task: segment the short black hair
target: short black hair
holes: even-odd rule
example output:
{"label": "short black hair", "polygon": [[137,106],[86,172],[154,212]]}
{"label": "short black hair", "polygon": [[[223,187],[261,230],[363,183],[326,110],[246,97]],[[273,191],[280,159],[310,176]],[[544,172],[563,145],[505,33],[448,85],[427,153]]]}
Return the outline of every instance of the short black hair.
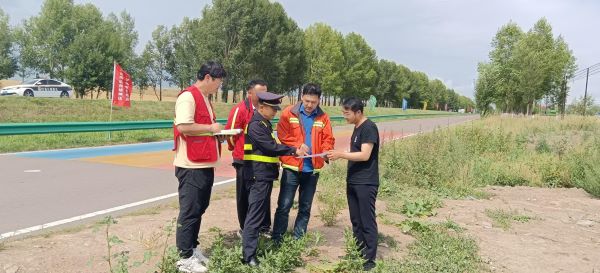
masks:
{"label": "short black hair", "polygon": [[267,86],[267,84],[264,80],[258,79],[254,79],[250,81],[246,87],[246,89],[247,91],[253,88],[257,85]]}
{"label": "short black hair", "polygon": [[364,105],[362,101],[354,97],[352,97],[344,100],[342,105],[344,110],[350,110],[353,112],[358,112],[359,110],[364,113]]}
{"label": "short black hair", "polygon": [[320,86],[317,84],[312,83],[308,83],[304,85],[302,91],[302,95],[316,95],[319,97],[321,97],[322,92]]}
{"label": "short black hair", "polygon": [[224,78],[228,75],[227,74],[224,68],[221,64],[214,61],[208,61],[201,66],[197,73],[197,78],[198,80],[202,80],[204,79],[206,75],[209,75],[213,78]]}

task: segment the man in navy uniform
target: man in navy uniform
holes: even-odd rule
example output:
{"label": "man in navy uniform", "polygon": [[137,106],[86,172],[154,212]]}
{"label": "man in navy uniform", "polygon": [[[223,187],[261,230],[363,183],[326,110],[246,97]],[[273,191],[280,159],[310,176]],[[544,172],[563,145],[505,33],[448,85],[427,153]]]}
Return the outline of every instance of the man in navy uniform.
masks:
{"label": "man in navy uniform", "polygon": [[278,179],[279,173],[279,156],[288,155],[304,156],[307,150],[283,145],[276,142],[270,120],[274,118],[280,108],[281,99],[284,95],[279,95],[268,92],[261,92],[256,94],[259,100],[259,104],[245,130],[244,159],[243,173],[244,179],[244,184],[247,188],[248,196],[248,209],[246,217],[242,236],[243,250],[243,262],[251,266],[258,266],[259,262],[256,257],[259,235],[259,228],[267,212],[267,203],[270,199],[266,197],[270,194],[274,180]]}

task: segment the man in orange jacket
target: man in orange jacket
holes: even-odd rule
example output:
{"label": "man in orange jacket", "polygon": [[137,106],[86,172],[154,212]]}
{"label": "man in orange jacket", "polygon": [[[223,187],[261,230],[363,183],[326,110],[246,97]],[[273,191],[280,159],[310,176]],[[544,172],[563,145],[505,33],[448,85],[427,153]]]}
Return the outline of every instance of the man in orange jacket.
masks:
{"label": "man in orange jacket", "polygon": [[[324,153],[334,148],[334,139],[329,116],[318,106],[322,93],[318,84],[309,83],[303,86],[301,101],[284,109],[277,126],[277,135],[282,144],[309,151],[309,154],[316,155]],[[316,190],[316,186],[319,176],[319,172],[325,164],[325,156],[319,156],[300,158],[293,156],[281,156],[280,160],[283,168],[279,197],[274,221],[272,239],[279,243],[288,226],[289,213],[297,190],[299,189],[299,201],[298,214],[295,221],[293,236],[298,239],[305,234],[310,216],[312,202]]]}

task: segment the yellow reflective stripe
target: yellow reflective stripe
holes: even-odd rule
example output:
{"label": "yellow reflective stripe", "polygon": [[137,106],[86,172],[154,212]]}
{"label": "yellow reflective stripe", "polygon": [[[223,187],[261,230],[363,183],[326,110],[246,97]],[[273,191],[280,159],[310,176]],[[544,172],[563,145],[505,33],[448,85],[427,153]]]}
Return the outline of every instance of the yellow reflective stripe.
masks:
{"label": "yellow reflective stripe", "polygon": [[248,125],[246,125],[245,128],[244,133],[247,134],[248,130]]}
{"label": "yellow reflective stripe", "polygon": [[233,129],[235,125],[236,120],[239,109],[239,107],[237,107],[234,113],[232,120],[231,125],[229,129]]}
{"label": "yellow reflective stripe", "polygon": [[260,155],[244,155],[243,159],[245,160],[261,162],[268,163],[279,163],[279,158],[277,157],[272,157]]}
{"label": "yellow reflective stripe", "polygon": [[314,169],[313,172],[316,173],[320,173],[321,171],[321,169]]}
{"label": "yellow reflective stripe", "polygon": [[299,168],[291,165],[286,164],[282,164],[283,169],[284,168],[287,168],[295,171],[299,171]]}
{"label": "yellow reflective stripe", "polygon": [[290,117],[289,122],[292,123],[299,123],[299,119],[298,118]]}
{"label": "yellow reflective stripe", "polygon": [[314,122],[313,125],[313,127],[324,127],[324,123],[320,122]]}
{"label": "yellow reflective stripe", "polygon": [[244,144],[244,150],[252,150],[253,148],[252,144]]}
{"label": "yellow reflective stripe", "polygon": [[197,134],[190,134],[186,136],[213,136],[213,133],[201,133]]}

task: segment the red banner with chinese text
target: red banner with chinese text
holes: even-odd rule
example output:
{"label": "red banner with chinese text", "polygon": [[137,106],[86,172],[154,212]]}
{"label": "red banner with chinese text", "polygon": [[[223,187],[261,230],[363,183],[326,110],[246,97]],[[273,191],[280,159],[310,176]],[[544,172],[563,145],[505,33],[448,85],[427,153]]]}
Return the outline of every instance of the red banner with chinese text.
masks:
{"label": "red banner with chinese text", "polygon": [[128,73],[121,68],[120,65],[115,63],[114,68],[113,88],[112,93],[112,105],[117,106],[130,107],[130,97],[132,90],[133,85],[130,77]]}

